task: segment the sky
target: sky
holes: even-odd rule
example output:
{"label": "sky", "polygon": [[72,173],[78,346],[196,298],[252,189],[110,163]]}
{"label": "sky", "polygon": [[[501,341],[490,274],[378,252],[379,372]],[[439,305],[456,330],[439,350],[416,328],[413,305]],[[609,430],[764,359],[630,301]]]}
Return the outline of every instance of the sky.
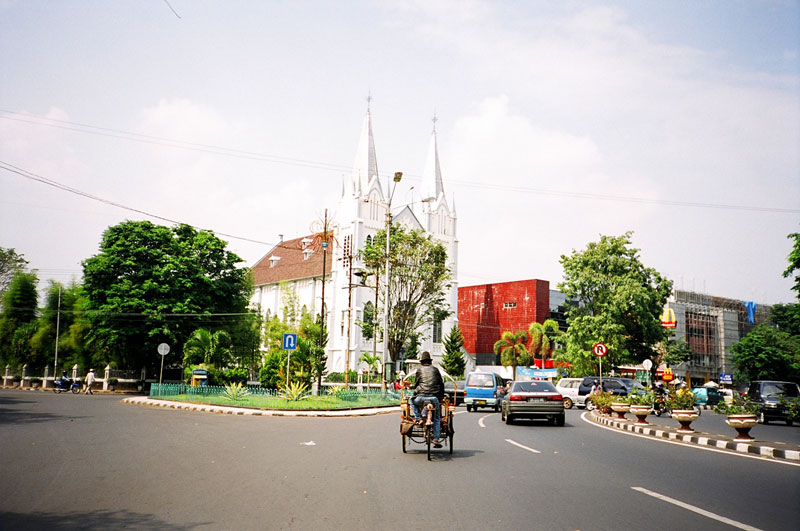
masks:
{"label": "sky", "polygon": [[562,281],[561,256],[585,249],[590,242],[631,231],[642,262],[674,281],[675,288],[767,304],[795,301],[791,279],[783,277],[792,243],[786,236],[800,231],[800,4],[783,0],[631,1],[266,1],[142,0],[137,2],[0,0],[0,245],[24,255],[43,283],[80,281],[82,261],[98,253],[103,230],[125,220],[176,221],[215,231],[251,267],[281,239],[305,236],[327,208],[334,221],[343,178],[352,168],[369,97],[379,171],[383,182],[397,170],[405,173],[394,199],[396,205],[413,197],[410,187],[420,184],[435,115],[444,190],[457,215],[459,286],[539,278],[556,285]]}

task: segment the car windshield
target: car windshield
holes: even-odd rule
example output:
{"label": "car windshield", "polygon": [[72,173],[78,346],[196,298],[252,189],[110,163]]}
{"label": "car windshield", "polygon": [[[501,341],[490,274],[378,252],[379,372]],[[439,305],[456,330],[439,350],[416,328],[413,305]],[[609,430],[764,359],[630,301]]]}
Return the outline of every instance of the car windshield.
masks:
{"label": "car windshield", "polygon": [[765,384],[763,389],[762,394],[767,396],[772,395],[781,395],[789,397],[798,397],[798,392],[797,385],[792,383],[775,382],[773,383]]}
{"label": "car windshield", "polygon": [[512,388],[512,393],[517,392],[517,393],[540,392],[557,392],[554,386],[550,382],[542,381],[525,381],[523,382],[515,382]]}
{"label": "car windshield", "polygon": [[470,374],[467,385],[471,387],[483,387],[490,388],[494,387],[494,379],[493,375],[489,374],[476,374]]}

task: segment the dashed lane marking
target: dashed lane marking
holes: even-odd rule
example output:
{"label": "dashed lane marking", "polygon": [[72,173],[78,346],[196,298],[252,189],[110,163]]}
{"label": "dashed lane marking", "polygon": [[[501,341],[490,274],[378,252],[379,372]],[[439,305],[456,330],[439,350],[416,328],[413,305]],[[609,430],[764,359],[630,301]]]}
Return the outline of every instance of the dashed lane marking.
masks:
{"label": "dashed lane marking", "polygon": [[533,453],[540,454],[541,452],[535,449],[528,447],[510,439],[505,439],[505,441],[509,443],[525,450],[529,451]]}
{"label": "dashed lane marking", "polygon": [[677,506],[696,513],[706,517],[746,531],[761,531],[760,529],[716,514],[711,512],[652,491],[641,487],[630,487],[634,490],[663,501]]}

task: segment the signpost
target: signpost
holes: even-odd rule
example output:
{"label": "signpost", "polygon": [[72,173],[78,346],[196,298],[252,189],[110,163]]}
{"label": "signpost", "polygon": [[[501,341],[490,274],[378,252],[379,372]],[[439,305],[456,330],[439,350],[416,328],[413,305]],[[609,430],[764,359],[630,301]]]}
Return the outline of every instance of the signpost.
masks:
{"label": "signpost", "polygon": [[593,345],[592,350],[593,352],[599,359],[600,390],[602,391],[603,388],[602,383],[602,361],[603,357],[607,354],[608,348],[603,342],[598,342]]}
{"label": "signpost", "polygon": [[650,383],[650,371],[652,368],[653,364],[651,360],[649,359],[645,359],[642,364],[643,367],[647,373],[647,378],[648,386]]}
{"label": "signpost", "polygon": [[286,381],[286,392],[288,392],[289,380],[289,371],[290,355],[292,350],[296,350],[297,346],[297,334],[285,333],[283,337],[283,349],[287,351],[287,358]]}
{"label": "signpost", "polygon": [[157,348],[158,353],[162,356],[161,367],[159,378],[159,387],[161,386],[162,382],[163,370],[164,358],[170,350],[169,344],[164,343],[160,343]]}

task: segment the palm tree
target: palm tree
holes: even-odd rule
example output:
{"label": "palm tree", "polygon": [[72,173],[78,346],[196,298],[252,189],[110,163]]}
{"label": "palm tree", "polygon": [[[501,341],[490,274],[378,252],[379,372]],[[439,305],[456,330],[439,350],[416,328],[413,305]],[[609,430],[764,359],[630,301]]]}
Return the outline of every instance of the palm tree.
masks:
{"label": "palm tree", "polygon": [[531,341],[530,348],[530,352],[535,359],[538,354],[542,361],[542,369],[545,369],[545,358],[550,354],[551,347],[562,334],[556,321],[552,319],[546,319],[543,323],[533,322],[529,327],[529,333]]}
{"label": "palm tree", "polygon": [[528,341],[528,337],[525,331],[521,331],[515,332],[507,331],[502,334],[501,339],[496,342],[493,347],[495,354],[501,355],[501,362],[503,366],[513,366],[513,379],[516,380],[516,369],[518,365],[529,366],[531,362],[531,357],[526,346]]}
{"label": "palm tree", "polygon": [[359,362],[363,362],[367,364],[369,371],[368,370],[367,382],[368,390],[369,388],[370,378],[373,371],[377,371],[377,368],[381,358],[378,354],[373,355],[366,352],[364,352],[359,359]]}
{"label": "palm tree", "polygon": [[194,331],[184,345],[184,363],[188,365],[200,363],[211,364],[218,368],[226,364],[229,355],[231,339],[228,333],[224,331],[211,332],[202,328]]}

